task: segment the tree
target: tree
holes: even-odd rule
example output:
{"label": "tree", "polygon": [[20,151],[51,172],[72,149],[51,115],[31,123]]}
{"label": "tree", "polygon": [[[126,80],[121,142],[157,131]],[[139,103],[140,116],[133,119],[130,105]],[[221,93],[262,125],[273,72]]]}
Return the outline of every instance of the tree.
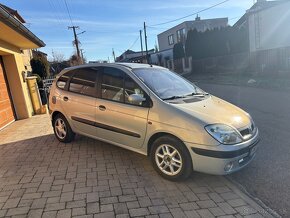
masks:
{"label": "tree", "polygon": [[64,61],[65,61],[65,57],[63,53],[52,50],[52,57],[51,62],[56,63],[60,63]]}
{"label": "tree", "polygon": [[74,54],[70,57],[69,61],[71,66],[75,66],[83,64],[82,63],[82,59],[75,54]]}
{"label": "tree", "polygon": [[196,29],[188,31],[187,38],[185,44],[185,48],[186,56],[190,57],[191,56],[193,60],[211,57],[222,56],[237,53],[245,52],[249,50],[249,46],[248,33],[245,27],[240,29],[232,27],[224,27],[222,28],[217,28],[203,32],[198,32]]}
{"label": "tree", "polygon": [[159,50],[158,47],[156,42],[155,41],[154,51],[156,54]]}
{"label": "tree", "polygon": [[49,76],[49,65],[48,61],[44,58],[40,56],[36,57],[35,57],[30,60],[30,64],[32,69],[32,73],[38,75],[42,78]]}
{"label": "tree", "polygon": [[185,55],[183,44],[180,42],[176,44],[175,44],[173,48],[173,59],[176,60],[180,59],[186,56]]}
{"label": "tree", "polygon": [[185,44],[185,48],[186,56],[188,57],[192,56],[193,58],[197,58],[199,53],[202,51],[200,51],[201,47],[200,42],[201,41],[200,32],[199,32],[195,29],[191,30],[189,30],[187,36]]}
{"label": "tree", "polygon": [[161,66],[162,64],[162,54],[160,52],[158,55],[157,53],[158,65]]}

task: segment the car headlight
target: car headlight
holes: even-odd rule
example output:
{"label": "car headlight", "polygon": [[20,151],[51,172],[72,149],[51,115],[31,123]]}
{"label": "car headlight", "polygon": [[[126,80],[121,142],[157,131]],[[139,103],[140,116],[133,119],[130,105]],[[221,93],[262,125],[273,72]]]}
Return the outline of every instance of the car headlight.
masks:
{"label": "car headlight", "polygon": [[213,124],[205,127],[206,131],[214,138],[218,141],[223,144],[230,145],[239,143],[243,141],[243,140],[237,131],[231,127],[227,125],[223,124]]}

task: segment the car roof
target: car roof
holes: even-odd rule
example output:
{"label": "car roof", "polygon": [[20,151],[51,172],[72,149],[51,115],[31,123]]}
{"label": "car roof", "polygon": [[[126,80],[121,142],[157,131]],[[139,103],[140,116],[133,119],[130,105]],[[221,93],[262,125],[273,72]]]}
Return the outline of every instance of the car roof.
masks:
{"label": "car roof", "polygon": [[115,63],[92,63],[81,65],[65,68],[59,75],[71,70],[73,70],[88,67],[117,67],[121,66],[132,69],[145,68],[154,68],[163,69],[165,68],[155,65],[146,64],[134,63],[122,63],[117,62]]}

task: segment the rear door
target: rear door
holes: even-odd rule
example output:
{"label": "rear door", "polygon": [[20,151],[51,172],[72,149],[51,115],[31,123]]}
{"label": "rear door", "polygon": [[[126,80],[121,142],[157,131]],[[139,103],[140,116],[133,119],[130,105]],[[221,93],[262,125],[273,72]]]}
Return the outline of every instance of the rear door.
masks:
{"label": "rear door", "polygon": [[146,94],[138,84],[129,76],[126,73],[119,69],[111,67],[104,67],[103,71],[100,77],[99,88],[99,95],[96,102],[96,117],[97,135],[98,137],[107,141],[123,145],[137,148],[142,146],[146,134],[147,124],[147,120],[149,109],[146,105],[137,105],[131,104],[128,100],[128,96],[131,94],[139,94],[144,95]]}
{"label": "rear door", "polygon": [[96,127],[94,126],[95,118],[96,93],[97,76],[100,68],[86,67],[87,68],[80,68],[73,71],[73,74],[69,81],[69,83],[65,89],[62,93],[61,99],[61,103],[67,117],[72,125],[74,130],[82,134],[90,136],[96,136]]}

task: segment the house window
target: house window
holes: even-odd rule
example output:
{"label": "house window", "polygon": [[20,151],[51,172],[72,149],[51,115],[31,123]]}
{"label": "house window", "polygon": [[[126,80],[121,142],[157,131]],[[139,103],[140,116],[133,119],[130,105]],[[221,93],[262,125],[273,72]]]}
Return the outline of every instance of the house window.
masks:
{"label": "house window", "polygon": [[172,34],[168,36],[168,41],[169,45],[173,45],[174,43],[174,35]]}
{"label": "house window", "polygon": [[185,29],[184,28],[177,31],[177,42],[184,42],[185,40]]}

